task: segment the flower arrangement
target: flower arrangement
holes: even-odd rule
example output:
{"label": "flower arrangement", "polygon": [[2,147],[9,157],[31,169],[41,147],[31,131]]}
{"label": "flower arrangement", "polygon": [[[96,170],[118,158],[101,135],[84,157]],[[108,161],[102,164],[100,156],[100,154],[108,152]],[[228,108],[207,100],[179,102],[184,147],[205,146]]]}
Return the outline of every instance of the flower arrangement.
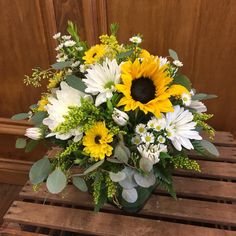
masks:
{"label": "flower arrangement", "polygon": [[63,191],[67,184],[73,183],[80,191],[89,191],[93,197],[97,212],[107,201],[127,211],[136,211],[140,209],[155,188],[159,186],[167,190],[172,196],[176,197],[172,183],[172,172],[175,168],[179,168],[200,171],[200,167],[197,161],[188,157],[188,151],[193,150],[203,155],[218,155],[217,150],[211,142],[203,139],[199,132],[205,130],[212,139],[214,135],[214,129],[205,122],[213,115],[205,113],[207,109],[201,100],[213,98],[216,96],[196,92],[191,86],[189,79],[179,71],[184,64],[179,60],[176,52],[170,49],[168,57],[164,57],[152,55],[140,46],[143,40],[141,35],[136,35],[130,38],[127,45],[119,44],[116,37],[117,23],[110,26],[111,35],[100,35],[100,44],[90,47],[78,37],[76,26],[71,22],[68,22],[68,35],[55,34],[54,38],[58,41],[57,52],[57,62],[51,66],[48,70],[34,69],[31,76],[26,76],[24,81],[26,85],[40,86],[43,79],[48,81],[47,89],[37,104],[31,105],[29,113],[20,113],[11,118],[16,120],[27,119],[35,124],[35,128],[28,128],[25,134],[27,138],[17,138],[16,147],[31,151],[39,142],[46,141],[53,147],[58,147],[58,153],[53,157],[45,157],[34,164],[29,173],[30,180],[36,189],[45,181],[49,192],[57,194]]}

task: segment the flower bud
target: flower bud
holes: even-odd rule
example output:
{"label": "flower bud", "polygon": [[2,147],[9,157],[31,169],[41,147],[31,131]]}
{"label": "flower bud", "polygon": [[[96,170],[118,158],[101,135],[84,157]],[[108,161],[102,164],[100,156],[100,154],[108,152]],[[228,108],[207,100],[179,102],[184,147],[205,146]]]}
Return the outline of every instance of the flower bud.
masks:
{"label": "flower bud", "polygon": [[129,119],[129,117],[126,113],[119,110],[115,108],[114,108],[113,112],[112,117],[114,121],[114,122],[120,126],[125,126],[127,123]]}
{"label": "flower bud", "polygon": [[34,127],[36,128],[28,128],[26,131],[25,136],[29,138],[34,140],[38,140],[42,138],[42,132],[40,128]]}

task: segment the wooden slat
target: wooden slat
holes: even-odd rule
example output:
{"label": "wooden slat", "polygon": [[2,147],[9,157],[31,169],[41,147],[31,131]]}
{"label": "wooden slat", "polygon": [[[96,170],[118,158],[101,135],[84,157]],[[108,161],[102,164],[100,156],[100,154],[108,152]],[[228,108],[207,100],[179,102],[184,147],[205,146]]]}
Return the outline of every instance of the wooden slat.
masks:
{"label": "wooden slat", "polygon": [[[190,221],[194,221],[217,224],[228,225],[236,225],[236,205],[224,204],[212,202],[206,202],[194,200],[184,199],[179,198],[177,201],[170,197],[162,196],[152,195],[143,208],[138,214],[143,215],[150,216],[154,216],[182,219]],[[78,206],[83,207],[93,208],[93,202],[90,195],[87,193],[83,193],[79,191],[73,186],[68,186],[63,197],[60,195],[55,195],[47,193],[46,189],[44,184],[38,193],[32,191],[31,186],[26,186],[20,194],[23,199],[40,200],[44,201],[45,200],[62,204],[69,204]],[[111,210],[117,213],[118,209],[108,204],[102,208],[106,210]],[[223,210],[225,213],[221,214]],[[203,212],[202,209],[206,209]]]}
{"label": "wooden slat", "polygon": [[[174,188],[177,194],[177,195],[189,197],[194,197],[208,199],[220,200],[229,201],[236,201],[236,183],[220,181],[191,178],[175,176],[173,178]],[[158,188],[157,190],[156,188],[156,193],[162,193],[167,191]]]}
{"label": "wooden slat", "polygon": [[[221,131],[217,131],[215,134],[215,139],[214,137],[213,143],[217,144],[215,145],[224,146],[236,146],[236,142],[233,136],[230,132]],[[204,134],[203,133],[203,137],[208,140],[208,136]]]}
{"label": "wooden slat", "polygon": [[86,234],[107,235],[157,235],[174,236],[172,235],[181,236],[191,234],[192,236],[196,235],[221,236],[225,235],[230,236],[235,235],[235,233],[228,231],[188,225],[165,222],[157,220],[148,219],[132,217],[133,216],[116,215],[109,213],[95,213],[90,211],[77,209],[66,208],[54,206],[37,204],[15,201],[12,206],[4,217],[5,221],[14,222],[25,224],[36,225],[42,227],[52,228]]}
{"label": "wooden slat", "polygon": [[34,233],[30,232],[22,231],[16,229],[6,228],[0,228],[0,235],[3,236],[45,236],[45,234]]}
{"label": "wooden slat", "polygon": [[197,172],[188,170],[179,169],[174,171],[175,174],[177,174],[189,176],[194,176],[199,177],[208,178],[225,179],[236,180],[236,164],[234,163],[230,163],[216,162],[208,161],[198,160],[198,162],[200,166],[201,172]]}

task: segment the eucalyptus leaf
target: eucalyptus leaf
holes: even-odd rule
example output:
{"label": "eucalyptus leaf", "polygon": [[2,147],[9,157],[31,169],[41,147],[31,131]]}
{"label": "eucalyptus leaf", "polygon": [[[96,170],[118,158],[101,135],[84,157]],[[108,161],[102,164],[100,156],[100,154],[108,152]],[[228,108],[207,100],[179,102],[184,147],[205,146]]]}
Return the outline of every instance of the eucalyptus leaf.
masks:
{"label": "eucalyptus leaf", "polygon": [[127,163],[129,158],[130,152],[128,148],[122,144],[119,143],[115,148],[114,155],[117,159],[125,163]]}
{"label": "eucalyptus leaf", "polygon": [[124,163],[116,159],[112,158],[108,158],[107,161],[113,163]]}
{"label": "eucalyptus leaf", "polygon": [[25,138],[17,138],[15,146],[17,149],[22,149],[26,147],[27,143]]}
{"label": "eucalyptus leaf", "polygon": [[116,173],[110,172],[109,173],[110,179],[114,182],[118,182],[124,180],[126,178],[126,174],[123,172],[121,171]]}
{"label": "eucalyptus leaf", "polygon": [[33,149],[34,151],[34,147],[35,149],[39,142],[38,140],[30,140],[27,144],[25,150],[26,153],[31,152]]}
{"label": "eucalyptus leaf", "polygon": [[36,125],[41,124],[43,120],[43,119],[47,117],[47,112],[42,111],[38,111],[40,112],[36,112],[31,118],[31,121]]}
{"label": "eucalyptus leaf", "polygon": [[210,142],[206,140],[201,140],[200,142],[202,146],[206,151],[207,153],[213,156],[218,157],[219,157],[219,152],[215,146],[215,145]]}
{"label": "eucalyptus leaf", "polygon": [[32,110],[38,107],[38,105],[37,104],[33,104],[28,107]]}
{"label": "eucalyptus leaf", "polygon": [[60,168],[56,169],[48,176],[46,184],[47,188],[50,193],[57,194],[63,191],[67,184],[67,180],[66,175],[61,171],[63,170],[59,169]]}
{"label": "eucalyptus leaf", "polygon": [[123,189],[122,194],[123,199],[128,202],[131,203],[133,203],[137,201],[138,197],[138,196],[137,192],[135,188],[131,188],[133,189]]}
{"label": "eucalyptus leaf", "polygon": [[44,181],[48,176],[51,171],[51,164],[48,158],[47,157],[43,157],[45,158],[41,159],[34,163],[30,170],[29,174],[29,178],[32,184],[38,184]]}
{"label": "eucalyptus leaf", "polygon": [[130,51],[123,52],[117,55],[117,59],[120,60],[128,57],[132,55],[133,51],[134,50],[128,50]]}
{"label": "eucalyptus leaf", "polygon": [[153,163],[152,161],[148,159],[143,157],[143,158],[140,159],[139,165],[141,169],[145,172],[150,172],[153,168]]}
{"label": "eucalyptus leaf", "polygon": [[12,120],[23,120],[29,118],[29,114],[27,113],[18,113],[20,114],[16,114],[11,117]]}
{"label": "eucalyptus leaf", "polygon": [[137,185],[137,184],[134,179],[134,174],[136,172],[132,169],[128,167],[126,167],[121,171],[124,172],[126,174],[126,178],[120,181],[119,182],[119,183],[122,187],[126,189],[130,189],[136,187]]}
{"label": "eucalyptus leaf", "polygon": [[205,100],[210,99],[217,98],[217,95],[212,94],[208,94],[200,93],[198,94],[196,94],[192,96],[192,100],[200,100],[198,101],[202,100]]}
{"label": "eucalyptus leaf", "polygon": [[173,50],[171,49],[169,49],[169,53],[170,57],[171,57],[175,60],[179,60],[178,57],[177,53]]}
{"label": "eucalyptus leaf", "polygon": [[134,176],[134,178],[137,184],[142,187],[147,188],[148,188],[155,184],[156,182],[156,178],[154,174],[152,173],[151,172],[148,176],[144,176],[138,173],[135,173]]}
{"label": "eucalyptus leaf", "polygon": [[77,177],[73,177],[72,180],[74,186],[75,186],[80,190],[84,192],[87,192],[88,191],[88,187],[87,187],[86,183],[83,178],[76,176]]}
{"label": "eucalyptus leaf", "polygon": [[184,75],[178,75],[174,78],[173,83],[174,84],[178,84],[183,86],[189,90],[190,92],[191,88],[191,83],[189,79]]}
{"label": "eucalyptus leaf", "polygon": [[85,175],[93,171],[103,164],[104,163],[104,159],[102,160],[101,160],[97,162],[84,171],[84,175]]}
{"label": "eucalyptus leaf", "polygon": [[54,69],[59,70],[60,70],[70,66],[72,63],[72,61],[66,61],[64,62],[58,62],[50,66]]}
{"label": "eucalyptus leaf", "polygon": [[82,92],[84,92],[86,88],[86,86],[84,82],[82,81],[83,80],[74,75],[67,75],[66,77],[66,81],[68,85]]}

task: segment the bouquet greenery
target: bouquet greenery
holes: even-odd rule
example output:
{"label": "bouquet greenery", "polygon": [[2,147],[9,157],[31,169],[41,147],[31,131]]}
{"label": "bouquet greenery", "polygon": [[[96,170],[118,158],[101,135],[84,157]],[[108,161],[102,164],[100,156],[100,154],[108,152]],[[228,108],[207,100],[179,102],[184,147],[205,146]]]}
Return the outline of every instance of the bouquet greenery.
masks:
{"label": "bouquet greenery", "polygon": [[179,168],[200,171],[200,167],[196,161],[189,158],[187,154],[188,150],[194,150],[203,155],[208,154],[217,156],[218,152],[212,143],[203,139],[199,132],[204,129],[212,139],[215,130],[205,122],[213,116],[205,113],[207,109],[201,100],[215,97],[215,96],[196,92],[191,86],[189,79],[180,73],[180,68],[184,65],[179,60],[176,52],[170,49],[168,57],[154,56],[140,46],[143,40],[141,35],[136,35],[130,38],[128,45],[119,44],[116,37],[118,27],[115,23],[110,26],[111,34],[99,36],[100,43],[89,48],[86,42],[82,42],[73,23],[68,22],[68,35],[55,34],[54,38],[58,41],[57,52],[57,62],[47,70],[33,69],[33,74],[25,78],[26,85],[40,86],[43,79],[48,81],[47,90],[42,96],[38,103],[30,106],[30,112],[17,114],[12,119],[28,119],[35,124],[35,128],[28,128],[26,132],[27,139],[19,138],[16,143],[17,148],[24,148],[29,151],[42,141],[48,141],[52,147],[58,147],[58,153],[53,157],[45,157],[34,164],[29,173],[30,180],[35,187],[39,187],[45,180],[48,191],[54,194],[58,194],[64,190],[67,184],[72,184],[82,191],[88,191],[92,194],[96,210],[100,209],[104,203],[109,202],[127,211],[136,211],[140,209],[155,188],[159,186],[167,190],[172,196],[176,197],[172,183],[172,169]]}

